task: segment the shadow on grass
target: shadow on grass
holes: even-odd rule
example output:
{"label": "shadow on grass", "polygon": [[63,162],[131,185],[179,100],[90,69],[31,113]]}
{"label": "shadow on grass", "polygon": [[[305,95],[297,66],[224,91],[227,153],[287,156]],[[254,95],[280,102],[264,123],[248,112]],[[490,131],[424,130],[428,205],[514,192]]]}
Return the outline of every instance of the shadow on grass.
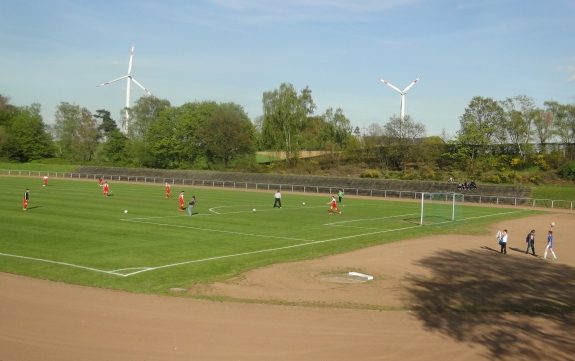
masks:
{"label": "shadow on grass", "polygon": [[481,247],[481,249],[462,252],[449,251],[439,253],[415,262],[429,271],[428,275],[411,275],[407,277],[410,285],[407,290],[405,303],[420,311],[413,314],[425,323],[427,329],[440,332],[459,341],[481,344],[489,350],[491,359],[552,360],[567,360],[575,349],[575,268],[563,264],[540,260],[533,257],[505,254],[489,247]]}

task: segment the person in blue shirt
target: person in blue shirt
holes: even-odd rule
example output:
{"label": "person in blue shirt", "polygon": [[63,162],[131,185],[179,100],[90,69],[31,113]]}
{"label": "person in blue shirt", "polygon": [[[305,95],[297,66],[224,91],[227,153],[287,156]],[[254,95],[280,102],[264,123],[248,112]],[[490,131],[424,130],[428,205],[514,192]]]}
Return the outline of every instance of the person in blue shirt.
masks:
{"label": "person in blue shirt", "polygon": [[548,234],[548,244],[546,247],[543,258],[541,259],[546,259],[548,250],[551,251],[551,252],[553,256],[553,260],[556,260],[557,258],[552,248],[553,246],[553,231],[549,230]]}

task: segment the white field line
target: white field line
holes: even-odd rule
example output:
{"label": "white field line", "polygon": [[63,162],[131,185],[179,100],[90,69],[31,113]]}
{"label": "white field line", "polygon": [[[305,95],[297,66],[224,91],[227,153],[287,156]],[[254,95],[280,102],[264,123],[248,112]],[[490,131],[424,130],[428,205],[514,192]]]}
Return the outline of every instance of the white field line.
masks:
{"label": "white field line", "polygon": [[[235,211],[229,212],[219,212],[215,210],[220,208],[243,207],[253,207],[244,205],[240,206],[221,206],[209,208],[209,211],[217,215],[237,214],[242,213],[251,213],[254,211],[252,210]],[[286,210],[302,209],[306,208],[310,209],[315,208],[324,208],[324,206],[305,206],[301,205],[303,206],[289,207],[286,209],[284,206],[281,211]],[[268,205],[264,206],[255,206],[256,212],[260,212],[279,211],[279,209],[272,208],[272,209],[266,208],[270,206]],[[258,208],[256,207],[267,207],[265,208]]]}
{"label": "white field line", "polygon": [[69,263],[36,258],[24,256],[14,255],[10,254],[0,253],[0,256],[3,256],[17,258],[30,260],[43,262],[48,263],[55,264],[77,268],[88,270],[96,272],[103,273],[120,276],[124,276],[124,275],[117,273],[113,271],[107,271],[85,266],[77,265]]}
{"label": "white field line", "polygon": [[[414,226],[406,227],[396,229],[379,231],[342,237],[325,240],[314,241],[288,246],[274,248],[255,251],[212,257],[196,260],[182,262],[154,267],[139,267],[119,269],[111,271],[107,271],[94,268],[67,263],[16,255],[0,253],[1,256],[32,260],[42,262],[66,266],[123,277],[129,277],[141,273],[154,270],[178,266],[188,264],[197,263],[220,259],[237,257],[261,253],[270,252],[294,248],[330,242],[347,239],[355,238],[377,234],[399,231],[421,227],[419,224]],[[465,218],[463,219],[475,219],[520,212],[530,211],[528,210],[520,210],[516,211],[508,212]],[[123,274],[118,272],[119,271],[136,269],[139,271]],[[451,221],[441,222],[444,223],[451,223]]]}
{"label": "white field line", "polygon": [[307,241],[306,239],[286,237],[274,236],[269,235],[253,234],[238,232],[221,230],[204,228],[191,226],[178,225],[166,224],[161,223],[140,221],[136,220],[135,221],[127,220],[134,223],[138,223],[155,225],[171,227],[180,228],[199,230],[204,231],[211,232],[222,233],[255,237],[272,238],[277,239],[288,240],[303,241]]}
{"label": "white field line", "polygon": [[417,226],[413,226],[396,229],[379,231],[355,235],[341,237],[325,240],[314,241],[293,245],[268,249],[220,256],[211,257],[202,259],[182,262],[154,267],[150,267],[131,273],[126,274],[123,276],[127,277],[144,272],[160,269],[183,265],[203,262],[220,259],[237,257],[242,256],[289,249],[311,245],[318,244],[359,237],[371,235],[398,231],[421,227],[418,224]]}
{"label": "white field line", "polygon": [[338,225],[346,223],[359,222],[365,221],[380,220],[394,218],[402,217],[407,216],[417,215],[420,213],[412,213],[410,214],[405,214],[401,215],[384,217],[374,218],[365,218],[353,220],[344,221],[328,223],[324,224],[324,225],[328,226],[333,225]]}

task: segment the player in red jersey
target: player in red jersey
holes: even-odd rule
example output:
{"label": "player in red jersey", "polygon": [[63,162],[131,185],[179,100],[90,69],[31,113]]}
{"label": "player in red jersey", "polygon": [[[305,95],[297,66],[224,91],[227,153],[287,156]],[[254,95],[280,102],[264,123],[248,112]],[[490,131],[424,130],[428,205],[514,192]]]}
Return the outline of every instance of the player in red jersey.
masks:
{"label": "player in red jersey", "polygon": [[171,192],[171,187],[169,183],[167,181],[165,185],[166,189],[166,198],[170,198],[172,197]]}
{"label": "player in red jersey", "polygon": [[29,199],[29,189],[26,189],[23,201],[23,210],[27,210],[27,207]]}
{"label": "player in red jersey", "polygon": [[43,187],[47,186],[48,180],[48,176],[44,176],[43,179]]}
{"label": "player in red jersey", "polygon": [[99,186],[102,186],[102,177],[99,177],[98,182]]}
{"label": "player in red jersey", "polygon": [[329,212],[331,214],[332,214],[334,209],[340,214],[341,214],[341,211],[337,208],[337,204],[335,196],[332,196],[332,200],[326,204],[331,204],[331,206]]}
{"label": "player in red jersey", "polygon": [[103,190],[105,198],[106,197],[108,197],[109,186],[107,181],[106,180],[103,186]]}
{"label": "player in red jersey", "polygon": [[180,211],[184,211],[184,191],[181,191],[180,196],[179,194],[179,198],[180,206],[178,210]]}

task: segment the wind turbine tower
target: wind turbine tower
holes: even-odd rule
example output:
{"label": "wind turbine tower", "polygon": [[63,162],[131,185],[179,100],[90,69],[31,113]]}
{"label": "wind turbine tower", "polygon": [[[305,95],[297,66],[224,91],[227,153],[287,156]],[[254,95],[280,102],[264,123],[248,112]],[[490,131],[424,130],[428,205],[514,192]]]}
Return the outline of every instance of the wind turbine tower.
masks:
{"label": "wind turbine tower", "polygon": [[380,78],[378,78],[379,80],[393,89],[400,93],[401,96],[400,101],[400,118],[402,130],[401,128],[401,132],[403,137],[403,127],[405,108],[405,96],[409,90],[421,77],[421,76],[416,79],[407,87],[402,91],[393,85],[384,80]]}
{"label": "wind turbine tower", "polygon": [[[131,48],[129,64],[128,71],[127,75],[118,78],[104,83],[96,86],[99,87],[110,84],[123,79],[127,79],[126,107],[126,108],[130,108],[130,91],[131,81],[132,81],[146,92],[149,96],[153,95],[150,92],[131,76],[132,63],[135,45],[133,43]],[[125,130],[128,134],[129,124],[129,114],[126,110],[125,117]]]}

